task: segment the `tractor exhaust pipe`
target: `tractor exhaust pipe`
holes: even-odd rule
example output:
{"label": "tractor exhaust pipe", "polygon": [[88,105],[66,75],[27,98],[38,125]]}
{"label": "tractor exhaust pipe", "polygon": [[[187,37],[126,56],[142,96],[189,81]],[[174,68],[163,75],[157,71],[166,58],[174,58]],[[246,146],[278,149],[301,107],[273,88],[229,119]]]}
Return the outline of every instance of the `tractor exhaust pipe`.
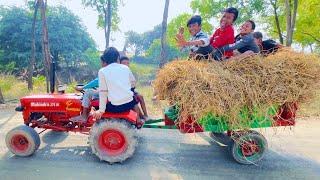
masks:
{"label": "tractor exhaust pipe", "polygon": [[55,72],[56,70],[55,61],[53,57],[52,60],[50,67],[50,93],[54,93],[55,89]]}

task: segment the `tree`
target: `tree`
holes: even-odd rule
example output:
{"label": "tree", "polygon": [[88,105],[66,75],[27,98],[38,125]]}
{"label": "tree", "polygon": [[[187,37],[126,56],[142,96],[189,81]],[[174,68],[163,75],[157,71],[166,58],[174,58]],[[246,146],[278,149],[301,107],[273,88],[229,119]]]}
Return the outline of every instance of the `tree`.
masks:
{"label": "tree", "polygon": [[317,0],[304,0],[303,2],[299,0],[298,10],[298,14],[296,22],[296,30],[294,36],[294,40],[298,42],[303,46],[310,46],[315,45],[316,48],[320,43],[320,27],[319,25],[320,13],[318,13],[318,9],[320,9],[320,2]]}
{"label": "tree", "polygon": [[278,12],[278,0],[269,0],[271,5],[273,9],[274,17],[277,31],[279,38],[280,43],[283,44],[284,44],[284,42],[282,32],[280,25],[280,22]]}
{"label": "tree", "polygon": [[118,15],[118,11],[119,3],[121,3],[121,1],[117,0],[82,0],[82,3],[86,6],[96,9],[96,10],[99,14],[98,21],[97,23],[98,27],[102,27],[104,29],[106,45],[105,48],[109,47],[109,45],[111,30],[117,31],[119,29],[118,25],[120,21],[120,19]]}
{"label": "tree", "polygon": [[48,31],[46,13],[46,7],[47,1],[44,2],[44,0],[38,0],[39,2],[40,11],[42,24],[42,46],[44,63],[45,67],[46,77],[47,88],[47,92],[49,92],[49,76],[51,61],[51,57],[49,44]]}
{"label": "tree", "polygon": [[31,53],[31,60],[28,66],[28,89],[31,90],[33,89],[32,76],[33,78],[33,69],[36,59],[35,50],[36,52],[36,42],[35,38],[36,34],[36,27],[37,13],[39,5],[38,0],[35,0],[34,3],[34,11],[32,27],[32,41],[31,48],[32,46]]}
{"label": "tree", "polygon": [[[24,9],[13,7],[11,8],[6,8],[2,10],[0,22],[0,48],[3,52],[1,60],[1,65],[5,65],[9,64],[14,61],[16,69],[19,70],[23,69],[28,66],[28,60],[30,56],[31,46],[30,48],[31,40],[31,35],[31,31],[32,27],[31,24],[32,20],[28,12]],[[11,73],[18,73],[16,71]]]}
{"label": "tree", "polygon": [[165,2],[165,4],[163,16],[162,26],[161,43],[161,55],[159,67],[163,67],[167,60],[167,42],[167,21],[168,17],[169,3],[171,1],[167,0]]}
{"label": "tree", "polygon": [[140,56],[144,54],[149,48],[155,39],[160,39],[161,37],[161,32],[162,30],[161,25],[156,25],[153,29],[140,34],[136,32],[132,31],[129,31],[125,33],[126,38],[125,47],[126,45],[125,50],[128,47],[134,51],[135,56]]}
{"label": "tree", "polygon": [[[86,64],[91,64],[91,59],[89,58],[96,58],[92,61],[98,61],[99,58],[92,56],[87,56],[88,51],[92,52],[96,52],[96,45],[81,22],[79,17],[75,16],[71,11],[64,7],[59,6],[57,7],[48,7],[47,15],[48,15],[47,21],[48,27],[50,30],[49,38],[50,44],[50,53],[58,64],[60,69],[66,69],[83,66]],[[32,13],[25,9],[13,7],[14,8],[7,8],[1,13],[0,26],[0,69],[4,68],[17,75],[21,71],[27,67],[30,62],[31,52],[31,48],[30,44],[32,44],[31,38],[27,38],[32,36]],[[42,45],[41,41],[42,23],[38,21],[36,23],[36,34],[35,45],[35,71],[41,73],[46,64],[42,59]],[[71,69],[68,71],[72,72]]]}
{"label": "tree", "polygon": [[[320,34],[319,36],[320,26],[319,28],[318,23],[320,16],[317,11],[320,7],[319,1],[315,0],[307,0],[303,1],[293,0],[270,0],[272,7],[274,7],[274,11],[273,15],[267,17],[267,22],[273,19],[275,23],[271,23],[271,25],[269,29],[269,33],[274,37],[278,36],[282,44],[286,43],[286,46],[291,46],[293,41],[302,45],[302,47],[309,46],[313,50],[312,48],[314,44],[320,43]],[[275,36],[274,32],[278,32]]]}

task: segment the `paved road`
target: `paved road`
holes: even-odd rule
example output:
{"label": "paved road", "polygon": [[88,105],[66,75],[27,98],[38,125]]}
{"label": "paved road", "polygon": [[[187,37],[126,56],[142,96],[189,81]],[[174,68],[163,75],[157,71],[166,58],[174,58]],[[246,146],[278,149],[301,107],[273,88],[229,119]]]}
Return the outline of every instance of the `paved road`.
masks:
{"label": "paved road", "polygon": [[70,133],[56,133],[49,130],[41,135],[42,144],[36,154],[31,157],[25,158],[16,157],[7,150],[4,139],[6,133],[12,128],[18,125],[22,124],[21,115],[10,111],[0,110],[0,180],[20,179],[108,179],[226,179],[316,179],[320,179],[320,140],[319,136],[320,126],[320,118],[299,119],[298,125],[292,129],[270,129],[263,132],[269,140],[269,150],[267,155],[264,160],[257,165],[246,166],[235,163],[227,152],[226,148],[220,147],[211,141],[207,134],[185,135],[173,130],[153,130],[145,129],[140,132],[140,144],[133,158],[121,164],[110,165],[99,161],[95,156],[91,154],[87,144],[87,138],[85,135]]}

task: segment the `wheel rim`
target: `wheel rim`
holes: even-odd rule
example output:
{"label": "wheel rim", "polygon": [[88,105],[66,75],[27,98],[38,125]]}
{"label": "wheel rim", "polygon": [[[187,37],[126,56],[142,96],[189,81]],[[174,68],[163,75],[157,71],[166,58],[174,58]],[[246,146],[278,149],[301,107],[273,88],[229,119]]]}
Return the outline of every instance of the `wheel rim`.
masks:
{"label": "wheel rim", "polygon": [[125,151],[127,144],[126,140],[124,136],[121,132],[117,130],[111,129],[112,130],[107,130],[102,132],[99,137],[99,148],[104,152],[109,155],[112,156],[116,156],[121,154]]}
{"label": "wheel rim", "polygon": [[264,146],[263,142],[256,139],[245,139],[237,145],[237,150],[236,152],[237,156],[250,162],[255,162],[259,160],[262,156],[263,155],[265,146]]}
{"label": "wheel rim", "polygon": [[29,142],[27,138],[23,135],[17,134],[19,135],[14,135],[11,140],[11,146],[13,149],[14,150],[18,152],[24,152],[28,149],[29,145]]}
{"label": "wheel rim", "polygon": [[249,157],[260,151],[260,149],[256,142],[257,141],[248,141],[244,142],[241,146],[241,151],[243,156],[248,157]]}

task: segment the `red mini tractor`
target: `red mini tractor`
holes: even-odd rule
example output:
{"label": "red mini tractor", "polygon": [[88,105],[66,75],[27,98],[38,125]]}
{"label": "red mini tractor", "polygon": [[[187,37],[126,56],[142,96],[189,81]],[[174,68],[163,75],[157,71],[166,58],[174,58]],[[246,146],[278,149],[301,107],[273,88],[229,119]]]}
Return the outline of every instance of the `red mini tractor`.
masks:
{"label": "red mini tractor", "polygon": [[[14,154],[20,156],[30,156],[39,148],[40,144],[39,134],[46,130],[49,129],[56,131],[73,132],[78,132],[89,135],[89,143],[93,153],[99,157],[102,160],[112,163],[117,162],[121,162],[133,155],[137,143],[136,136],[136,130],[142,126],[141,122],[137,122],[137,114],[133,111],[116,114],[105,112],[100,121],[95,121],[90,115],[85,123],[75,123],[70,121],[70,118],[80,115],[82,108],[81,103],[82,95],[72,94],[60,94],[54,93],[54,62],[51,67],[50,88],[52,93],[44,95],[33,95],[24,97],[20,99],[21,105],[16,108],[16,111],[21,111],[23,115],[24,124],[13,129],[6,134],[6,144],[9,150]],[[90,105],[97,109],[99,105],[98,100],[93,100]],[[38,134],[34,129],[35,128],[44,129]]]}

